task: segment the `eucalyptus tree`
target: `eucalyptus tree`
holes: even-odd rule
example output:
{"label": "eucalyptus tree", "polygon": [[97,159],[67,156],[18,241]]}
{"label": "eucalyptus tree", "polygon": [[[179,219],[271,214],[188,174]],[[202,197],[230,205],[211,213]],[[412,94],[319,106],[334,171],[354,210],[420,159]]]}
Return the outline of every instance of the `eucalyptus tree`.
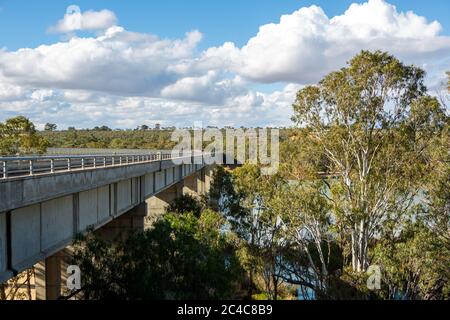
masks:
{"label": "eucalyptus tree", "polygon": [[[252,299],[256,287],[262,288],[267,299],[277,299],[279,295],[279,288],[282,281],[279,270],[279,255],[282,245],[281,226],[279,216],[269,205],[270,199],[275,196],[275,190],[280,189],[284,182],[279,176],[264,176],[259,166],[247,163],[242,166],[230,171],[220,167],[215,170],[213,181],[209,195],[209,205],[220,212],[227,220],[231,233],[237,235],[240,250],[240,260],[246,271],[248,279],[247,296]],[[262,283],[263,288],[259,287]]]}
{"label": "eucalyptus tree", "polygon": [[4,123],[0,123],[0,155],[7,155],[24,154],[35,153],[45,153],[48,144],[46,140],[37,134],[37,131],[33,123],[28,119],[22,116],[18,116],[13,118],[7,119]]}
{"label": "eucalyptus tree", "polygon": [[280,264],[280,276],[289,283],[298,285],[307,291],[313,291],[315,297],[326,294],[328,288],[330,277],[335,270],[342,267],[342,263],[336,263],[341,255],[336,249],[336,235],[330,213],[330,206],[327,200],[323,195],[323,187],[320,182],[312,182],[292,181],[287,183],[281,188],[274,189],[272,197],[267,201],[267,205],[277,216],[281,217],[282,228],[281,235],[283,239],[284,248],[282,256],[283,260]]}
{"label": "eucalyptus tree", "polygon": [[[279,296],[279,290],[283,280],[280,274],[280,256],[284,243],[285,238],[283,232],[280,213],[270,205],[277,195],[277,190],[281,190],[286,182],[278,175],[264,175],[258,165],[247,164],[233,171],[228,182],[232,184],[232,188],[222,186],[222,190],[226,192],[224,204],[222,211],[230,224],[232,229],[243,242],[248,253],[245,264],[248,271],[251,284],[249,290],[251,296],[255,275],[260,275],[264,283],[264,290],[268,298],[276,300]],[[228,180],[222,178],[222,182]]]}
{"label": "eucalyptus tree", "polygon": [[425,173],[430,170],[429,153],[429,145],[432,137],[440,131],[445,121],[445,114],[437,100],[427,95],[427,90],[424,84],[424,71],[414,66],[405,65],[393,56],[380,51],[374,52],[362,51],[349,62],[347,66],[326,76],[316,85],[308,86],[298,92],[294,106],[294,121],[308,130],[308,137],[314,141],[326,160],[321,162],[326,167],[326,174],[337,177],[328,180],[330,191],[328,195],[336,223],[348,233],[353,271],[364,272],[369,266],[369,245],[381,232],[386,221],[397,221],[409,209],[422,186]]}

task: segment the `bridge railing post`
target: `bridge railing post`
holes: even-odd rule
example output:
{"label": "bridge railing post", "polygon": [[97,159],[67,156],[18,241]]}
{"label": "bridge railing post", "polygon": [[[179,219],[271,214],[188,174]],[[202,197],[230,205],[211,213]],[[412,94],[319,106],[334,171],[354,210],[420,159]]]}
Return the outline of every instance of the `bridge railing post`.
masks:
{"label": "bridge railing post", "polygon": [[51,159],[50,162],[50,172],[53,173],[54,173],[54,167],[55,169],[54,163],[54,159]]}
{"label": "bridge railing post", "polygon": [[71,171],[71,160],[69,157],[67,160],[67,165],[68,171]]}
{"label": "bridge railing post", "polygon": [[29,174],[32,175],[34,174],[34,167],[33,160],[29,160]]}

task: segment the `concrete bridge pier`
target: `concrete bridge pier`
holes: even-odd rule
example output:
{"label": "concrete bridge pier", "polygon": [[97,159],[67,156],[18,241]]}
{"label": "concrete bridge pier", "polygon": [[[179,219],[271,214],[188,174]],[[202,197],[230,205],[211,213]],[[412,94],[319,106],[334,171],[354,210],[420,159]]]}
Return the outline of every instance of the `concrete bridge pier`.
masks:
{"label": "concrete bridge pier", "polygon": [[[56,300],[66,293],[67,269],[70,264],[73,254],[72,247],[69,246],[56,253],[35,265],[35,278],[36,300]],[[132,232],[144,232],[144,221],[147,213],[145,203],[142,203],[121,216],[111,221],[96,231],[95,234],[105,241],[125,240]]]}
{"label": "concrete bridge pier", "polygon": [[167,189],[150,198],[145,201],[147,208],[147,216],[145,220],[145,229],[151,228],[156,221],[166,212],[166,210],[172,202],[183,195],[184,185],[184,181],[180,181]]}
{"label": "concrete bridge pier", "polygon": [[61,296],[62,292],[62,268],[63,252],[61,251],[36,264],[35,267],[35,280],[36,296],[36,300],[57,300]]}
{"label": "concrete bridge pier", "polygon": [[126,213],[115,219],[110,222],[99,229],[95,231],[95,234],[105,241],[125,240],[132,232],[143,232],[145,219],[147,212],[145,203],[141,203]]}
{"label": "concrete bridge pier", "polygon": [[170,204],[176,199],[184,195],[189,195],[195,198],[200,199],[201,196],[207,194],[212,182],[213,166],[210,167],[206,167],[198,172],[186,177],[181,181],[173,185],[169,188],[146,200],[147,210],[147,216],[145,222],[145,229],[151,228],[156,221],[163,215]]}
{"label": "concrete bridge pier", "polygon": [[184,180],[183,195],[189,195],[195,198],[200,198],[201,195],[204,194],[204,179],[203,170],[200,171],[202,172],[197,172],[188,177],[187,176]]}
{"label": "concrete bridge pier", "polygon": [[213,166],[206,166],[199,171],[192,175],[184,179],[184,184],[183,195],[190,195],[194,197],[200,198],[202,195],[206,195],[209,191],[212,183],[213,170]]}

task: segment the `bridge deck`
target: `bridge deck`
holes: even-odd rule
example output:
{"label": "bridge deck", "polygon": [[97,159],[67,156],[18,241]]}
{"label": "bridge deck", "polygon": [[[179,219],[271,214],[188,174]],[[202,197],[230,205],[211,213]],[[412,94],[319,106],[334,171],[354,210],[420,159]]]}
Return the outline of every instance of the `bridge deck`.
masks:
{"label": "bridge deck", "polygon": [[[173,187],[181,184],[186,191],[195,190],[200,184],[204,189],[207,165],[203,154],[194,153],[176,158],[168,153],[133,155],[105,155],[5,158],[0,158],[0,162],[6,169],[0,177],[0,282],[8,279],[16,272],[20,272],[69,245],[77,234],[86,230],[91,225],[96,230],[117,219],[134,208],[166,193],[171,195]],[[151,210],[160,209],[147,206],[148,216],[152,214]]]}

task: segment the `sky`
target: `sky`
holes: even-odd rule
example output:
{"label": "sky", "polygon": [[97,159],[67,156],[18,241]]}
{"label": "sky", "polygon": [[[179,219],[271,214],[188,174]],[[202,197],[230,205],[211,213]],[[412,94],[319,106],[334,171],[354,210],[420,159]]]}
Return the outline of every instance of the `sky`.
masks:
{"label": "sky", "polygon": [[364,1],[236,0],[219,1],[191,0],[140,1],[136,0],[58,0],[0,0],[0,121],[18,115],[26,115],[41,128],[48,122],[55,123],[62,129],[72,126],[79,128],[107,125],[113,128],[134,128],[139,125],[190,126],[199,121],[205,126],[289,126],[296,92],[305,85],[317,83],[327,73],[345,66],[347,61],[361,50],[387,50],[406,63],[420,66],[428,72],[426,82],[431,92],[438,89],[445,77],[445,70],[450,70],[450,0],[368,0]]}

